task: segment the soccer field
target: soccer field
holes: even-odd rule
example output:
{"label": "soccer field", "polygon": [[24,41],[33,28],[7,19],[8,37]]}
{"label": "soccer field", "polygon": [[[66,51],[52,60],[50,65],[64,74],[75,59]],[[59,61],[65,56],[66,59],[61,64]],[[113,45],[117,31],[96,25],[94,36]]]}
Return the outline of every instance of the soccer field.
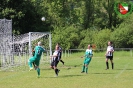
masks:
{"label": "soccer field", "polygon": [[35,70],[31,71],[28,70],[28,66],[26,66],[14,68],[16,70],[10,71],[0,71],[0,88],[132,88],[133,86],[133,57],[130,56],[130,52],[124,52],[120,51],[122,52],[115,52],[114,55],[114,70],[111,69],[111,65],[109,61],[110,70],[105,70],[106,66],[105,63],[105,59],[104,52],[102,53],[94,53],[94,56],[89,66],[88,74],[82,73],[81,74],[82,64],[84,59],[80,58],[84,53],[74,53],[69,56],[71,57],[61,58],[65,61],[65,65],[63,65],[60,63],[59,62],[58,68],[61,70],[58,77],[55,77],[54,71],[53,70],[49,68],[49,64],[47,63],[43,63],[40,65],[41,73],[41,77],[39,78],[37,78],[37,74]]}

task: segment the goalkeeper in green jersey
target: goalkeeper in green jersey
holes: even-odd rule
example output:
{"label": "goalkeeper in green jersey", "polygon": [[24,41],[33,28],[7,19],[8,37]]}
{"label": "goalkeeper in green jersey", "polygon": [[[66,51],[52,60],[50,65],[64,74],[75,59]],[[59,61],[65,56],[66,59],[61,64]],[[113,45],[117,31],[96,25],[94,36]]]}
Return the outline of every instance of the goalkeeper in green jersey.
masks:
{"label": "goalkeeper in green jersey", "polygon": [[88,49],[86,49],[85,56],[83,57],[85,57],[82,69],[82,72],[80,73],[84,73],[84,72],[88,73],[88,66],[92,58],[93,54],[91,49],[91,45],[88,45]]}
{"label": "goalkeeper in green jersey", "polygon": [[32,65],[33,63],[34,61],[34,63],[36,67],[35,67],[37,71],[38,75],[39,78],[40,74],[40,70],[39,66],[42,53],[43,52],[46,50],[41,46],[41,42],[38,42],[38,45],[35,47],[34,52],[35,50],[34,56],[33,56],[28,60],[28,64],[31,71],[33,69]]}

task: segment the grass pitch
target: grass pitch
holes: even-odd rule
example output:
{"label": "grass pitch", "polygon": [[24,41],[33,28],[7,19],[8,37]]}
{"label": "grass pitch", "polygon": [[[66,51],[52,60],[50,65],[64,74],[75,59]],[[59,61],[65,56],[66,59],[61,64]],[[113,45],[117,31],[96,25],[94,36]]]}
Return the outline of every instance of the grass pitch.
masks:
{"label": "grass pitch", "polygon": [[40,65],[41,73],[41,77],[39,78],[37,78],[37,74],[35,70],[31,71],[29,71],[28,66],[24,66],[15,68],[12,68],[12,70],[4,71],[0,71],[0,88],[132,88],[133,86],[133,57],[131,57],[130,52],[115,52],[114,55],[114,70],[111,69],[111,65],[109,61],[110,70],[105,70],[106,66],[105,63],[105,59],[104,52],[102,53],[94,53],[94,56],[89,66],[88,74],[82,73],[81,74],[82,64],[84,59],[83,59],[79,57],[83,56],[84,52],[82,53],[74,53],[69,56],[71,57],[61,58],[65,61],[65,65],[63,65],[60,63],[59,62],[58,68],[61,70],[58,77],[54,77],[55,75],[53,70],[49,68],[49,64],[47,63],[43,63]]}

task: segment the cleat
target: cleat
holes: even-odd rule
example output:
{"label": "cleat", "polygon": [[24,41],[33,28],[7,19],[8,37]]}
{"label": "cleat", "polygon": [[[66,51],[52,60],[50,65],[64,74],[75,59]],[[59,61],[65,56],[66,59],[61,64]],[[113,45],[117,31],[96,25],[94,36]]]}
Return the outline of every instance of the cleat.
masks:
{"label": "cleat", "polygon": [[83,73],[84,73],[84,71],[80,72]]}
{"label": "cleat", "polygon": [[37,78],[40,78],[40,75],[38,75]]}
{"label": "cleat", "polygon": [[58,74],[60,71],[61,70],[58,70]]}
{"label": "cleat", "polygon": [[57,78],[58,76],[58,75],[60,71],[61,70],[58,70],[56,76]]}
{"label": "cleat", "polygon": [[29,71],[33,70],[33,68],[30,68]]}
{"label": "cleat", "polygon": [[104,70],[108,70],[110,68],[108,67]]}
{"label": "cleat", "polygon": [[63,64],[64,66],[64,61]]}
{"label": "cleat", "polygon": [[56,77],[58,77],[57,73],[55,76]]}

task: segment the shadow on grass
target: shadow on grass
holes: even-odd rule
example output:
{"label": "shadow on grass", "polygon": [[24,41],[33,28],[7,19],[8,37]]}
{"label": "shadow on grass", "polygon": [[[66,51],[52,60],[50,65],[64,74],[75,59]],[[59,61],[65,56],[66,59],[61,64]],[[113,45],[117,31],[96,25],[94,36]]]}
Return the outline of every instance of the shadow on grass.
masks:
{"label": "shadow on grass", "polygon": [[62,75],[60,76],[58,77],[74,77],[83,76],[85,75]]}
{"label": "shadow on grass", "polygon": [[116,74],[114,73],[89,73],[92,74]]}
{"label": "shadow on grass", "polygon": [[[73,68],[80,67],[81,67],[82,64],[78,64],[80,65],[68,65],[58,66],[59,69],[63,68],[69,70]],[[51,70],[51,68],[49,67],[45,67],[47,68],[41,68],[41,70]]]}
{"label": "shadow on grass", "polygon": [[53,70],[50,68],[41,68],[41,70]]}
{"label": "shadow on grass", "polygon": [[133,70],[133,69],[114,69],[117,70]]}
{"label": "shadow on grass", "polygon": [[60,75],[57,77],[52,76],[54,77],[39,77],[42,78],[61,78],[70,77],[74,77],[83,76],[85,75]]}

